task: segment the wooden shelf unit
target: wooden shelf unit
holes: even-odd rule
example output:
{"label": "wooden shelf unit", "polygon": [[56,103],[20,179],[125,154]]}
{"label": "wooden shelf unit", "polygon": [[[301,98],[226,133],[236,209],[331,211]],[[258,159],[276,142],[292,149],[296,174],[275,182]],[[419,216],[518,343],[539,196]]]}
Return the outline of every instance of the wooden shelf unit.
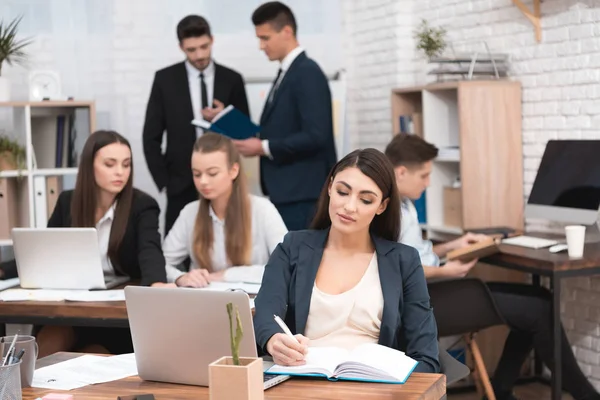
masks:
{"label": "wooden shelf unit", "polygon": [[[10,220],[8,226],[46,227],[52,205],[48,196],[58,196],[52,185],[45,183],[52,179],[52,184],[61,189],[71,188],[74,184],[80,152],[83,145],[91,133],[95,131],[96,120],[95,101],[56,101],[16,102],[0,102],[0,108],[12,110],[12,130],[8,131],[8,136],[18,141],[26,150],[26,163],[24,169],[0,171],[0,187],[12,192],[8,195],[17,206],[11,205]],[[12,243],[5,227],[0,226],[0,247],[8,246]],[[64,116],[63,121],[62,141],[57,140],[58,130],[57,116]],[[73,133],[74,145],[76,157],[70,157],[67,143]],[[74,158],[75,165],[69,165],[68,158]],[[62,152],[57,151],[58,143],[62,143]],[[61,161],[57,163],[57,156],[62,153]],[[0,216],[4,212],[0,208]]]}
{"label": "wooden shelf unit", "polygon": [[[494,226],[508,226],[517,229],[523,229],[523,172],[521,120],[521,83],[505,80],[495,81],[462,81],[438,83],[425,86],[393,89],[391,97],[394,134],[399,131],[399,116],[417,112],[423,114],[423,132],[416,132],[440,149],[439,157],[434,162],[430,186],[426,191],[427,234],[435,235],[438,230],[470,229]],[[443,190],[451,185],[460,176],[460,190],[462,197],[462,217],[460,226],[447,226],[444,222]]]}
{"label": "wooden shelf unit", "polygon": [[[423,132],[419,132],[424,139],[440,148],[440,157],[433,164],[430,186],[426,191],[425,207],[427,220],[420,225],[428,238],[441,241],[451,239],[469,229],[499,226],[523,229],[524,223],[523,166],[521,121],[521,83],[508,80],[476,80],[438,83],[423,86],[393,89],[391,94],[392,116],[394,134],[398,132],[399,116],[418,112],[423,114]],[[491,373],[497,364],[507,332],[505,327],[491,329],[481,333],[478,339],[486,365]],[[489,266],[479,263],[470,274],[487,280],[523,282],[526,278],[523,274]],[[451,187],[457,176],[460,176],[459,198],[459,222],[455,225],[446,224],[444,197],[445,189]],[[442,154],[449,148],[449,155]]]}

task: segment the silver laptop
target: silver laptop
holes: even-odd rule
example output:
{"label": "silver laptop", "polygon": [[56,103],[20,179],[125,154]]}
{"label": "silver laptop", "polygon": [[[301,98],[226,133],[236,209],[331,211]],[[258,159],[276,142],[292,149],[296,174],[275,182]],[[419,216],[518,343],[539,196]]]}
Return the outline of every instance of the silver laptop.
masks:
{"label": "silver laptop", "polygon": [[131,278],[124,276],[105,276],[102,268],[96,228],[13,228],[12,233],[14,253],[21,287],[29,289],[108,289],[127,282]]}
{"label": "silver laptop", "polygon": [[[228,313],[225,305],[231,302],[238,307],[244,335],[240,346],[239,357],[257,357],[257,351],[248,294],[241,291],[215,291],[186,288],[160,288],[129,286],[125,288],[126,305],[139,377],[144,380],[203,386],[209,386],[209,370],[208,365],[222,357],[231,355]],[[264,374],[264,388],[266,389],[286,380],[289,376]],[[273,363],[264,361],[263,370],[268,369]]]}

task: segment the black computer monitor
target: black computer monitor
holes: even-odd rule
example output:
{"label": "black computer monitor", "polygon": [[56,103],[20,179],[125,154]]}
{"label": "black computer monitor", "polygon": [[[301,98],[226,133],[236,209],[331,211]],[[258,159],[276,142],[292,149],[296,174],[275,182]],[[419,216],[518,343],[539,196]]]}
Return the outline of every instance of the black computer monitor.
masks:
{"label": "black computer monitor", "polygon": [[540,218],[552,221],[589,225],[597,224],[600,201],[600,140],[550,140],[547,144],[525,210],[525,216],[532,218]]}

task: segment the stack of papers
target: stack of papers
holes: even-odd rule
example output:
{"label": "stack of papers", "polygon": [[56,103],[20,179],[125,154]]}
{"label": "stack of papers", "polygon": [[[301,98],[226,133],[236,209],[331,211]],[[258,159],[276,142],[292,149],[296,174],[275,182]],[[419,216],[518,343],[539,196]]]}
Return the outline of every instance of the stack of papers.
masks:
{"label": "stack of papers", "polygon": [[70,390],[93,384],[96,384],[119,380],[130,376],[134,376],[138,374],[135,356],[133,353],[109,357],[86,355],[39,369],[34,372],[32,387],[56,390]]}
{"label": "stack of papers", "polygon": [[17,278],[8,279],[4,280],[0,280],[0,291],[20,285],[20,280],[17,276]]}
{"label": "stack of papers", "polygon": [[224,291],[231,290],[242,290],[248,294],[258,294],[259,290],[260,290],[261,284],[250,283],[240,282],[211,282],[208,286],[203,289],[208,290]]}
{"label": "stack of papers", "polygon": [[0,292],[0,300],[5,301],[77,301],[84,302],[107,301],[125,301],[124,290],[101,290],[97,291],[79,290],[57,290],[37,289],[33,290],[21,289],[10,289]]}

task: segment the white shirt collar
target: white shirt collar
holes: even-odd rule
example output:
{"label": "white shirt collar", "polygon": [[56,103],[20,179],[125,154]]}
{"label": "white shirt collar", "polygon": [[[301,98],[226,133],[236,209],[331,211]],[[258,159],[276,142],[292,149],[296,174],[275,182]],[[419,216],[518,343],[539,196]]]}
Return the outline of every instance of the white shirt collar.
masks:
{"label": "white shirt collar", "polygon": [[100,219],[97,224],[98,225],[99,225],[106,221],[111,221],[114,219],[114,215],[116,207],[117,202],[116,200],[113,204],[105,213]]}
{"label": "white shirt collar", "polygon": [[187,73],[189,78],[199,79],[199,73],[203,71],[205,79],[213,77],[215,73],[215,64],[213,60],[211,60],[208,66],[202,71],[199,70],[190,63],[189,60],[186,60],[185,63]]}
{"label": "white shirt collar", "polygon": [[287,54],[281,62],[280,68],[281,68],[283,72],[286,72],[290,67],[294,61],[304,50],[302,47],[298,46]]}
{"label": "white shirt collar", "polygon": [[210,205],[209,208],[209,214],[213,221],[213,222],[217,222],[222,224],[225,222],[220,219],[219,218],[214,211],[212,205]]}

